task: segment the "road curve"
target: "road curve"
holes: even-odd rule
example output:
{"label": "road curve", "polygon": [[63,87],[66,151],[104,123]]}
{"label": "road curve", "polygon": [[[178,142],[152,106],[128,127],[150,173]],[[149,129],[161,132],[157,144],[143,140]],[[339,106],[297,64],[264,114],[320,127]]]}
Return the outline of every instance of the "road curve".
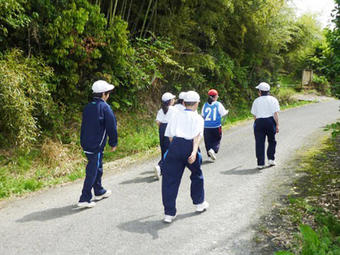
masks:
{"label": "road curve", "polygon": [[253,227],[262,215],[267,212],[270,203],[276,196],[272,184],[279,183],[287,176],[285,172],[296,151],[322,133],[323,127],[340,119],[338,99],[325,102],[307,105],[280,113],[280,132],[277,137],[278,143],[276,156],[278,165],[260,171],[256,169],[255,148],[251,121],[228,130],[224,134],[217,162],[210,163],[204,154],[203,172],[205,180],[206,199],[210,204],[209,210],[201,214],[196,214],[190,198],[189,189],[189,171],[185,171],[182,181],[177,201],[178,217],[171,225],[162,223],[163,212],[159,182],[154,180],[153,167],[159,158],[152,159],[143,163],[133,164],[124,171],[117,174],[105,176],[103,182],[106,188],[112,189],[113,193],[111,197],[100,202],[92,209],[80,210],[73,208],[80,194],[82,181],[56,188],[8,203],[4,208],[0,209],[0,254],[128,254],[218,254],[243,255],[252,254],[250,241],[253,236]]}

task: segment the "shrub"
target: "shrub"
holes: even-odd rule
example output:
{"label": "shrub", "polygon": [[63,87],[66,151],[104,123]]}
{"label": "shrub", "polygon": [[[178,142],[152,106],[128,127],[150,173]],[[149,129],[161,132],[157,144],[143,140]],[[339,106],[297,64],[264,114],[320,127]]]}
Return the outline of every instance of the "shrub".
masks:
{"label": "shrub", "polygon": [[14,145],[22,148],[29,149],[34,141],[38,138],[41,132],[39,124],[39,120],[48,119],[48,115],[53,105],[48,86],[48,80],[52,75],[52,70],[44,65],[39,59],[33,58],[24,58],[21,51],[15,49],[5,55],[3,59],[0,59],[0,132],[2,135],[0,138],[0,144],[9,146]]}
{"label": "shrub", "polygon": [[273,90],[273,94],[279,101],[281,106],[282,105],[287,105],[295,102],[297,100],[293,98],[293,95],[296,93],[294,89],[290,88],[281,88],[277,90]]}
{"label": "shrub", "polygon": [[329,95],[330,93],[330,86],[328,81],[326,77],[324,76],[319,76],[315,74],[313,74],[313,84],[316,90],[324,95]]}

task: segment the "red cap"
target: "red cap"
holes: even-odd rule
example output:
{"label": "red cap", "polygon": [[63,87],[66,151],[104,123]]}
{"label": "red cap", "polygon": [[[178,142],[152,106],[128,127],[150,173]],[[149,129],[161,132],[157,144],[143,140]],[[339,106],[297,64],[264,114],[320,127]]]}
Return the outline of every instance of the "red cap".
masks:
{"label": "red cap", "polygon": [[208,93],[209,96],[214,96],[218,95],[218,94],[217,90],[213,89],[210,89]]}

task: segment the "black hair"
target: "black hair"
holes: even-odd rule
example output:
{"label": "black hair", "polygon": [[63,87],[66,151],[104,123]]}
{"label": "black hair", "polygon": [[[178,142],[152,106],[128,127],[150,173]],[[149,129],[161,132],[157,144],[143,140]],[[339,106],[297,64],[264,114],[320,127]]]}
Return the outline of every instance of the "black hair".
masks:
{"label": "black hair", "polygon": [[110,91],[98,93],[93,93],[92,96],[95,97],[102,98],[103,94],[106,96],[108,94],[112,92],[112,90],[110,90]]}
{"label": "black hair", "polygon": [[176,104],[183,104],[184,100],[182,99],[178,99],[176,102]]}
{"label": "black hair", "polygon": [[161,107],[165,115],[167,113],[170,105],[171,100],[167,100],[169,101],[162,101]]}
{"label": "black hair", "polygon": [[214,100],[214,97],[216,97],[211,95],[207,98],[209,99],[207,100],[210,105]]}
{"label": "black hair", "polygon": [[184,102],[184,104],[187,108],[187,106],[192,106],[196,104],[198,102]]}
{"label": "black hair", "polygon": [[261,91],[260,89],[260,92],[261,96],[265,96],[269,95],[269,91]]}

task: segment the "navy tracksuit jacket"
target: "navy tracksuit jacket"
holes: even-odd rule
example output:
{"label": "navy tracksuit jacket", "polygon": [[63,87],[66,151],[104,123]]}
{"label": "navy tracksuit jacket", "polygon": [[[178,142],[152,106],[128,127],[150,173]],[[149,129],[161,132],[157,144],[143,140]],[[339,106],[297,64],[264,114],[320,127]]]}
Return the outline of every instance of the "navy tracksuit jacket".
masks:
{"label": "navy tracksuit jacket", "polygon": [[86,155],[88,162],[86,169],[86,175],[81,196],[78,202],[90,202],[92,197],[91,191],[93,187],[96,196],[100,196],[106,192],[101,183],[101,178],[103,173],[102,164],[103,151],[107,140],[107,136],[109,136],[109,146],[114,147],[117,145],[118,139],[116,123],[116,118],[110,106],[105,101],[100,98],[95,98],[84,108],[83,114],[80,139],[81,145]]}

